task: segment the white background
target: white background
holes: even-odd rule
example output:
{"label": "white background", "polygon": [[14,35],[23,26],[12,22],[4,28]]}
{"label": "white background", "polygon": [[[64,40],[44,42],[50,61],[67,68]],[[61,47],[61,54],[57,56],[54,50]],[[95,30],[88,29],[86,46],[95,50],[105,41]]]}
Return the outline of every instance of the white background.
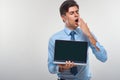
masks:
{"label": "white background", "polygon": [[[55,33],[56,32],[64,28],[64,25],[60,17],[59,12],[59,8],[60,4],[65,0],[0,0],[0,80],[56,80],[57,76],[49,73],[48,71],[47,64],[47,53],[48,55],[47,49],[49,37]],[[120,41],[120,35],[119,37],[120,31],[120,1],[118,0],[77,0],[78,3],[80,7],[80,14],[83,19],[88,23],[90,29],[97,37],[100,43],[104,46],[107,51],[108,55],[108,59],[106,63],[103,63],[97,60],[91,52],[91,49],[90,52],[90,67],[92,74],[92,79],[90,80],[120,80],[120,61],[119,63],[120,57],[120,47],[119,49]]]}

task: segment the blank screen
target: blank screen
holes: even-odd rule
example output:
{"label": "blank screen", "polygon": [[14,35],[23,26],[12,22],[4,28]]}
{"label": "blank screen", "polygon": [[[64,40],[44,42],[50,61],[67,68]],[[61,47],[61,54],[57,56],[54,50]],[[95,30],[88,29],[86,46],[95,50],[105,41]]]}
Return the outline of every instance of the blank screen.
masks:
{"label": "blank screen", "polygon": [[60,40],[56,40],[55,43],[55,48],[54,61],[63,62],[70,60],[71,61],[79,63],[86,63],[87,59],[87,54],[88,42],[78,41],[72,41]]}

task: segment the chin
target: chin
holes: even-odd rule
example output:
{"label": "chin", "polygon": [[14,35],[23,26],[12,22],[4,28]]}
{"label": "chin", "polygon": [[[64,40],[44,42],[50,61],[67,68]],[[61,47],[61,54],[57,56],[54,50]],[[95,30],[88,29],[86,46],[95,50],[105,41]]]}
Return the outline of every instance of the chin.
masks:
{"label": "chin", "polygon": [[79,26],[75,26],[73,28],[75,29]]}
{"label": "chin", "polygon": [[75,25],[76,29],[79,25]]}

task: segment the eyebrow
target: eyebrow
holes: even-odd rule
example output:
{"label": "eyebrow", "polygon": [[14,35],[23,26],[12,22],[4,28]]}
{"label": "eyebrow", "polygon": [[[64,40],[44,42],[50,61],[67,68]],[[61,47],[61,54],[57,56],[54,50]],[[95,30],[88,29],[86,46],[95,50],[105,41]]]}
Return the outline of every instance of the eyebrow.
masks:
{"label": "eyebrow", "polygon": [[68,11],[71,12],[78,12],[80,10],[75,10],[77,11]]}

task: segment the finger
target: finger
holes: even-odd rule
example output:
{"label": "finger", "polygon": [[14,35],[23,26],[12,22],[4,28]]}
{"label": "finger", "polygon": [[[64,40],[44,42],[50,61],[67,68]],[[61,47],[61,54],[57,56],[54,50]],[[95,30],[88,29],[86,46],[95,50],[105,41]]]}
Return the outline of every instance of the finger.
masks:
{"label": "finger", "polygon": [[86,24],[86,22],[82,19],[84,18],[81,18],[81,22],[82,24]]}
{"label": "finger", "polygon": [[66,61],[65,65],[67,65],[68,61]]}
{"label": "finger", "polygon": [[71,62],[71,69],[74,65],[74,62]]}
{"label": "finger", "polygon": [[74,62],[72,62],[72,67],[76,66]]}
{"label": "finger", "polygon": [[73,67],[77,66],[74,62]]}
{"label": "finger", "polygon": [[72,68],[74,64],[74,62],[70,62],[70,68]]}
{"label": "finger", "polygon": [[68,61],[67,66],[68,69],[70,67],[70,63],[72,62]]}
{"label": "finger", "polygon": [[81,18],[79,16],[78,22],[79,26],[83,23],[81,23]]}
{"label": "finger", "polygon": [[68,70],[71,66],[71,61],[67,61],[66,66],[66,67]]}
{"label": "finger", "polygon": [[73,64],[70,60],[69,64],[69,68],[72,68],[73,66]]}
{"label": "finger", "polygon": [[82,25],[85,25],[85,23],[83,19],[81,18],[79,18],[79,26],[82,27]]}
{"label": "finger", "polygon": [[87,27],[87,23],[85,23],[86,25]]}

